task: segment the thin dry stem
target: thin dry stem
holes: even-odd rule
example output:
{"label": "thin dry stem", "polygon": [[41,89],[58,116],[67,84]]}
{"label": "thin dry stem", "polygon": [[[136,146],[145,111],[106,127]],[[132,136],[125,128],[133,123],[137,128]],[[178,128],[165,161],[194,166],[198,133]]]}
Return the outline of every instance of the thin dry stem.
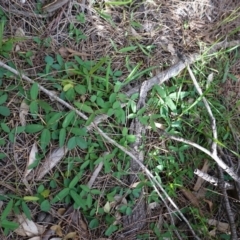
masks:
{"label": "thin dry stem", "polygon": [[217,134],[217,130],[216,121],[214,117],[211,109],[209,104],[207,100],[203,95],[203,93],[190,67],[187,64],[187,68],[191,78],[193,82],[195,87],[199,94],[201,96],[208,113],[210,117],[211,121],[212,124],[211,124],[213,136],[212,149],[212,153],[213,155],[217,155],[217,141],[218,137]]}

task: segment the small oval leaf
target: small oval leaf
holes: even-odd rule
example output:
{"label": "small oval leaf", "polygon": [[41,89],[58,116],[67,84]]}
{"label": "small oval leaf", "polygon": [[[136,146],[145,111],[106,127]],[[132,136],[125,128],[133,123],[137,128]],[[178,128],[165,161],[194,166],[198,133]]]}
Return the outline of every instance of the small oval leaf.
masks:
{"label": "small oval leaf", "polygon": [[9,133],[10,133],[10,128],[6,125],[8,124],[2,123],[1,122],[1,127],[4,132]]}
{"label": "small oval leaf", "polygon": [[22,209],[24,213],[29,220],[31,220],[31,212],[29,208],[25,202],[23,200],[22,203]]}
{"label": "small oval leaf", "polygon": [[44,129],[42,132],[41,136],[41,140],[40,141],[41,147],[43,150],[47,147],[50,142],[51,138],[51,134],[49,130],[48,129]]}
{"label": "small oval leaf", "polygon": [[83,201],[77,193],[73,190],[72,191],[71,189],[70,194],[74,201],[77,206],[80,207],[84,208],[85,206],[84,202]]}
{"label": "small oval leaf", "polygon": [[10,115],[10,111],[9,108],[8,108],[4,106],[0,106],[0,115],[7,117]]}
{"label": "small oval leaf", "polygon": [[30,124],[25,126],[27,127],[25,129],[26,133],[36,133],[40,131],[44,128],[44,126],[39,124]]}
{"label": "small oval leaf", "polygon": [[78,173],[72,180],[69,185],[69,188],[74,188],[76,184],[77,184],[83,173],[83,171],[82,171]]}
{"label": "small oval leaf", "polygon": [[38,201],[39,199],[39,197],[31,196],[25,196],[22,198],[26,201]]}
{"label": "small oval leaf", "polygon": [[62,124],[63,129],[64,128],[68,127],[70,123],[75,116],[75,111],[72,111],[68,113],[65,118]]}
{"label": "small oval leaf", "polygon": [[36,119],[37,117],[38,109],[38,105],[37,101],[32,101],[29,106],[29,108],[33,118]]}
{"label": "small oval leaf", "polygon": [[34,83],[31,88],[30,91],[30,95],[32,100],[36,100],[38,96],[38,84],[36,83]]}
{"label": "small oval leaf", "polygon": [[5,94],[1,96],[0,97],[0,105],[6,102],[8,96],[9,95]]}
{"label": "small oval leaf", "polygon": [[41,203],[40,207],[42,211],[47,212],[50,210],[51,206],[50,202],[48,200],[45,200]]}
{"label": "small oval leaf", "polygon": [[84,141],[86,140],[80,137],[76,137],[76,141],[78,146],[82,149],[86,149],[88,145],[86,141]]}
{"label": "small oval leaf", "polygon": [[67,144],[67,148],[70,150],[74,149],[77,145],[76,137],[73,137],[69,139]]}
{"label": "small oval leaf", "polygon": [[87,113],[93,113],[93,109],[89,106],[85,105],[87,104],[77,102],[75,101],[74,103],[76,107],[77,107],[82,111],[83,111]]}
{"label": "small oval leaf", "polygon": [[59,133],[59,147],[63,147],[65,143],[66,137],[66,129],[64,128],[62,128]]}
{"label": "small oval leaf", "polygon": [[70,189],[69,188],[65,188],[57,194],[52,200],[51,202],[52,204],[62,200],[69,194]]}

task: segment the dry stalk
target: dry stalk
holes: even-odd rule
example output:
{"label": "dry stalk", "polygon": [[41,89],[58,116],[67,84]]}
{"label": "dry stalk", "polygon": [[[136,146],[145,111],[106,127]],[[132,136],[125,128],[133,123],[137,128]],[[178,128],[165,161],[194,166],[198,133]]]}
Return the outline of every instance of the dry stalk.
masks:
{"label": "dry stalk", "polygon": [[227,214],[227,215],[229,221],[231,233],[231,239],[233,240],[237,240],[239,239],[237,235],[237,231],[235,222],[233,214],[229,201],[228,195],[225,187],[224,186],[224,180],[222,168],[221,169],[218,165],[219,177],[219,184],[222,191],[224,197],[224,201]]}
{"label": "dry stalk", "polygon": [[49,13],[53,12],[57,10],[70,1],[68,0],[55,0],[44,6],[43,7],[43,11],[45,11]]}
{"label": "dry stalk", "polygon": [[203,93],[189,65],[188,64],[187,68],[191,78],[198,93],[202,98],[204,104],[210,117],[213,136],[212,147],[212,153],[213,155],[217,155],[217,138],[218,140],[217,132],[216,121],[213,115],[212,111],[208,102],[204,96],[203,97]]}

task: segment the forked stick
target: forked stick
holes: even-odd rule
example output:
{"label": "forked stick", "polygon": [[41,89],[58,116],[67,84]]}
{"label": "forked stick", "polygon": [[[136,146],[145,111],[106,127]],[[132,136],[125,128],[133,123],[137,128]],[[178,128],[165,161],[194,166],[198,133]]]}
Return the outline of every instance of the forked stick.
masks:
{"label": "forked stick", "polygon": [[194,85],[198,92],[201,97],[210,117],[211,121],[213,138],[212,146],[212,150],[211,153],[218,165],[219,175],[220,181],[217,183],[219,184],[223,194],[225,202],[225,206],[227,214],[230,224],[231,232],[231,236],[233,240],[238,240],[236,227],[232,211],[229,201],[224,182],[223,177],[223,170],[229,169],[231,174],[235,174],[231,168],[230,167],[224,168],[221,166],[223,162],[218,156],[217,151],[217,130],[216,121],[208,102],[204,96],[202,91],[191,69],[188,64],[187,68]]}

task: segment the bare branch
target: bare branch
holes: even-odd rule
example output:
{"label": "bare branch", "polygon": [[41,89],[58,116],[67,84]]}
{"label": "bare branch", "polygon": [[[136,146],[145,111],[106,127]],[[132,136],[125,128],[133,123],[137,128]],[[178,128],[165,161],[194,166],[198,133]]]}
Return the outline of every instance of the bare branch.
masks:
{"label": "bare branch", "polygon": [[[215,177],[208,175],[210,174],[205,173],[198,169],[195,169],[194,171],[194,175],[195,174],[211,184],[215,186],[218,186],[219,184],[219,179]],[[233,185],[229,183],[224,181],[224,188],[228,189],[226,190],[234,189],[234,186]]]}
{"label": "bare branch", "polygon": [[223,194],[224,198],[225,207],[227,214],[227,216],[229,221],[231,232],[231,239],[234,240],[238,240],[237,231],[233,214],[229,201],[228,196],[226,190],[225,186],[224,188],[224,184],[222,168],[221,169],[219,165],[218,167],[219,175],[219,180],[220,178],[219,184]]}
{"label": "bare branch", "polygon": [[[145,95],[151,90],[154,85],[160,85],[162,84],[171,78],[176,76],[184,69],[185,69],[186,65],[190,65],[198,61],[203,59],[203,55],[216,53],[215,52],[218,50],[222,48],[236,47],[240,44],[240,40],[238,41],[225,42],[225,41],[217,43],[209,48],[206,49],[204,54],[193,54],[187,57],[186,58],[184,62],[180,61],[172,66],[171,67],[150,79],[146,80],[144,83],[144,93]],[[124,93],[128,96],[129,96],[140,91],[142,84],[131,89],[127,92]],[[94,125],[98,125],[100,122],[105,120],[109,117],[106,115],[100,115],[95,118]],[[92,127],[93,126],[88,126],[89,131]]]}
{"label": "bare branch", "polygon": [[217,136],[217,132],[216,121],[214,117],[208,102],[204,96],[203,97],[203,93],[189,65],[187,65],[187,67],[188,71],[196,89],[201,97],[207,110],[211,120],[211,124],[213,136],[212,149],[212,154],[217,155],[217,141],[218,137]]}
{"label": "bare branch", "polygon": [[211,153],[210,151],[205,148],[201,146],[196,143],[190,141],[180,137],[171,135],[163,131],[158,130],[159,134],[161,135],[165,135],[169,137],[169,138],[179,142],[182,142],[192,146],[200,150],[205,153],[209,156],[227,173],[235,180],[238,181],[239,179],[238,175],[234,172],[234,169],[228,166],[224,163],[222,159],[215,154]]}
{"label": "bare branch", "polygon": [[[89,181],[88,180],[87,186],[91,189],[93,185],[93,184],[98,176],[103,166],[103,161],[101,162],[96,166],[92,175]],[[103,156],[109,154],[109,152],[105,152],[103,155]]]}
{"label": "bare branch", "polygon": [[[216,52],[220,49],[223,48],[225,49],[231,47],[236,47],[240,45],[240,40],[234,40],[236,41],[227,42],[225,41],[217,43],[209,48],[206,48],[204,53],[202,54],[194,54],[185,57],[185,61],[180,61],[161,73],[148,80],[147,79],[147,83],[145,87],[145,91],[147,92],[152,89],[152,87],[156,84],[160,85],[162,84],[171,78],[176,76],[184,69],[185,69],[186,65],[190,65],[198,61],[203,59],[204,55],[214,54]],[[134,93],[139,92],[141,86],[137,86],[125,93],[129,96],[130,96]]]}

